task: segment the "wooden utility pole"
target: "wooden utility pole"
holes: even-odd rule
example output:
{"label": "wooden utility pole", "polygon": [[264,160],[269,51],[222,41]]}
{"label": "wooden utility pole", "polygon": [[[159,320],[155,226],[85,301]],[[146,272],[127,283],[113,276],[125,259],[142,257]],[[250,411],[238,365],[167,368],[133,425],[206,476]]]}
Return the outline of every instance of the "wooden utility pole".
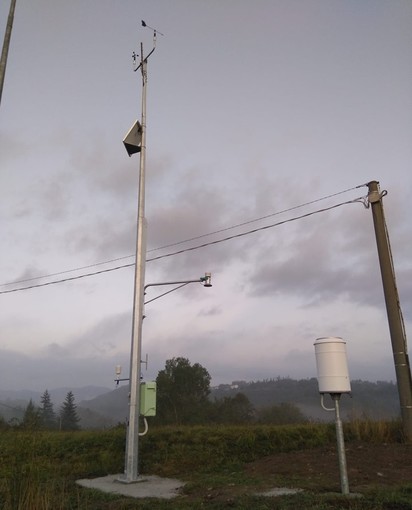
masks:
{"label": "wooden utility pole", "polygon": [[13,25],[14,15],[16,0],[11,0],[10,8],[9,13],[4,39],[1,57],[0,62],[0,104],[1,102],[2,94],[5,77],[6,67],[12,29]]}
{"label": "wooden utility pole", "polygon": [[412,381],[407,346],[406,334],[400,304],[392,258],[389,239],[384,216],[382,199],[386,192],[380,192],[378,181],[370,181],[368,185],[369,190],[368,200],[371,205],[379,260],[386,306],[394,360],[404,433],[407,442],[412,444]]}

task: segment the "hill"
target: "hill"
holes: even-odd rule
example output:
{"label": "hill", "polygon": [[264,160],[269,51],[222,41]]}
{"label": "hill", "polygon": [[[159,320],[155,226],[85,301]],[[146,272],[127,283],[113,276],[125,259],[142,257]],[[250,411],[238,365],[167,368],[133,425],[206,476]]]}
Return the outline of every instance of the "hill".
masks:
{"label": "hill", "polygon": [[[277,378],[253,382],[235,381],[230,385],[220,385],[212,389],[211,398],[220,398],[234,396],[239,392],[244,393],[256,409],[274,405],[278,405],[283,402],[297,405],[306,416],[315,420],[334,420],[333,413],[328,413],[321,409],[317,378],[297,380],[287,378]],[[384,381],[373,382],[356,380],[351,382],[352,392],[350,396],[342,396],[341,402],[342,416],[346,418],[357,417],[367,417],[373,419],[390,419],[397,418],[400,413],[399,399],[396,384]],[[332,402],[329,406],[328,395],[324,400],[328,407],[332,407]]]}
{"label": "hill", "polygon": [[[119,424],[119,422],[123,423],[128,419],[129,413],[129,390],[128,385],[127,385],[116,388],[116,389],[96,397],[90,400],[81,401],[78,406],[79,410],[95,413],[96,417],[100,416],[113,425]],[[96,424],[92,426],[98,426],[97,422]]]}
{"label": "hill", "polygon": [[[82,410],[80,402],[83,400],[87,401],[109,392],[108,388],[104,387],[90,385],[85,387],[75,388],[62,387],[48,390],[56,413],[57,413],[68,392],[72,391],[74,395],[80,418],[87,424],[91,421],[92,427],[99,422],[99,426],[106,426],[112,422],[103,416],[95,416],[93,420],[90,420],[90,412]],[[23,418],[24,412],[31,398],[35,406],[39,406],[43,392],[28,390],[0,390],[0,416],[7,422],[19,421]]]}
{"label": "hill", "polygon": [[[334,413],[328,413],[321,408],[316,378],[297,380],[286,378],[278,378],[254,382],[235,381],[231,384],[223,384],[211,389],[210,400],[233,397],[242,392],[256,409],[287,403],[297,406],[304,415],[315,421],[334,421]],[[124,385],[110,391],[106,388],[89,386],[72,390],[75,396],[78,414],[81,419],[81,428],[106,428],[126,421],[129,413],[128,402],[128,386]],[[372,382],[356,380],[352,383],[352,394],[343,396],[341,402],[341,410],[343,419],[360,418],[381,419],[385,420],[398,418],[400,413],[399,401],[396,384],[384,381]],[[7,421],[14,418],[21,419],[30,397],[37,406],[40,402],[40,393],[28,392],[0,392],[0,414]],[[55,410],[57,411],[70,388],[59,388],[50,391]],[[333,407],[327,395],[324,403],[329,407]],[[4,394],[10,396],[4,400]]]}

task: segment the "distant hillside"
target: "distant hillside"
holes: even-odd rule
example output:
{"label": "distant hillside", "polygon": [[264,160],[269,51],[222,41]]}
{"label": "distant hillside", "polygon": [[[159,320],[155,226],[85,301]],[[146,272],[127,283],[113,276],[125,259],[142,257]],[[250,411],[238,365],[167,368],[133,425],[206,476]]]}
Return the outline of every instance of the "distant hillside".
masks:
{"label": "distant hillside", "polygon": [[[317,378],[298,380],[287,378],[274,379],[252,382],[238,381],[212,388],[210,396],[212,400],[227,397],[233,397],[238,393],[244,393],[256,409],[287,403],[295,404],[305,416],[316,421],[334,421],[334,413],[321,409]],[[128,384],[110,391],[106,388],[90,386],[73,390],[82,428],[106,428],[127,421],[129,413]],[[379,381],[375,383],[357,380],[352,382],[352,396],[344,395],[340,401],[343,419],[355,418],[392,419],[399,417],[400,411],[397,387],[395,383]],[[30,398],[39,406],[41,393],[31,392],[0,392],[0,414],[7,422],[14,417],[20,420]],[[58,412],[61,404],[70,388],[49,389],[55,411]],[[333,405],[327,396],[324,402],[329,408]]]}
{"label": "distant hillside", "polygon": [[[334,420],[333,413],[328,413],[321,408],[317,378],[298,380],[287,378],[278,378],[254,382],[236,381],[229,385],[221,385],[212,389],[211,398],[219,398],[233,396],[240,392],[246,395],[256,409],[279,404],[283,402],[292,403],[298,406],[305,415],[316,420]],[[351,382],[352,392],[351,396],[343,395],[341,401],[342,415],[347,418],[352,417],[368,417],[374,419],[388,419],[397,418],[400,414],[399,398],[396,383],[380,381],[374,383],[366,381],[355,380]],[[325,402],[330,408],[332,404],[327,395]]]}
{"label": "distant hillside", "polygon": [[[76,402],[92,399],[100,395],[107,393],[110,389],[106,387],[94,386],[91,385],[83,387],[75,388],[70,387],[50,388],[46,388],[49,392],[51,399],[55,406],[60,406],[69,391],[73,392]],[[9,401],[26,402],[25,407],[31,398],[35,405],[39,405],[41,397],[44,391],[20,390],[0,390],[0,401],[3,402]]]}
{"label": "distant hillside", "polygon": [[[75,398],[75,402],[78,407],[78,414],[82,421],[81,426],[86,428],[91,427],[104,427],[111,426],[112,421],[105,416],[93,416],[86,410],[81,409],[81,401],[92,399],[100,395],[108,393],[109,389],[105,387],[89,386],[78,388],[71,388],[67,387],[48,390],[54,407],[54,411],[58,414],[61,405],[69,391],[73,392]],[[40,402],[43,392],[39,392],[28,390],[0,390],[0,415],[7,423],[15,419],[19,421],[23,418],[26,407],[31,399],[36,406],[40,406]]]}
{"label": "distant hillside", "polygon": [[54,389],[48,389],[52,400],[56,405],[60,406],[65,399],[68,392],[72,391],[75,398],[76,404],[79,405],[81,401],[93,399],[99,396],[107,393],[110,389],[106,387],[96,386],[91,385],[83,387],[75,388],[65,387]]}
{"label": "distant hillside", "polygon": [[[210,396],[212,400],[227,397],[233,397],[240,392],[246,395],[256,409],[273,405],[278,405],[283,402],[295,404],[307,417],[317,421],[334,421],[334,413],[329,413],[321,409],[317,378],[298,380],[287,378],[278,378],[269,380],[252,382],[238,381],[212,388]],[[400,413],[399,400],[396,385],[391,382],[384,382],[352,381],[352,396],[344,395],[341,400],[342,416],[347,419],[354,417],[367,417],[373,419],[390,419],[397,418]],[[80,406],[106,418],[115,424],[127,420],[129,411],[128,404],[128,386],[126,385],[88,401],[80,401]],[[324,402],[332,408],[332,403],[327,395]]]}
{"label": "distant hillside", "polygon": [[114,390],[96,397],[90,400],[86,400],[79,403],[79,405],[83,410],[87,410],[91,412],[96,413],[108,420],[114,425],[118,424],[119,422],[123,423],[128,419],[129,413],[129,390],[128,385],[118,387]]}

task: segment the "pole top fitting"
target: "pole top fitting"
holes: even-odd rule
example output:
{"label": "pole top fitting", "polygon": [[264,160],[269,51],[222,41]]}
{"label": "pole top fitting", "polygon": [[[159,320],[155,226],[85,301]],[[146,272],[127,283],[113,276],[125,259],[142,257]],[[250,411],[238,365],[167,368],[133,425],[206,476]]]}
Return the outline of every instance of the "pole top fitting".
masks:
{"label": "pole top fitting", "polygon": [[370,191],[368,195],[368,202],[371,204],[379,202],[383,197],[387,195],[387,190],[382,190],[381,192],[378,190],[372,190],[374,191]]}

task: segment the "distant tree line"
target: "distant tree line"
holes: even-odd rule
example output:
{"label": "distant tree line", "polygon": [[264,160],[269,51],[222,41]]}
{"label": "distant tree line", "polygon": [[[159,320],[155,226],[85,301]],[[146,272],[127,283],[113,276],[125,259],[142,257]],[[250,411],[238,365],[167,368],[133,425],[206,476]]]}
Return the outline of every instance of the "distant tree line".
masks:
{"label": "distant tree line", "polygon": [[157,384],[157,413],[153,423],[165,425],[170,424],[202,424],[206,423],[229,424],[264,423],[280,424],[301,423],[309,421],[294,404],[283,402],[277,405],[264,406],[256,409],[244,393],[238,392],[233,396],[225,396],[213,399],[210,398],[210,384],[211,378],[207,370],[198,363],[192,365],[187,358],[178,357],[166,361],[165,369],[159,372],[156,380]]}
{"label": "distant tree line", "polygon": [[[238,381],[215,388],[210,387],[211,377],[207,370],[198,363],[192,364],[187,358],[177,357],[166,361],[165,368],[157,374],[157,415],[149,420],[154,425],[239,424],[255,423],[270,424],[286,424],[303,423],[316,418],[312,410],[320,408],[317,379],[294,380],[289,378],[277,378],[254,382]],[[15,427],[27,429],[60,430],[78,430],[80,420],[72,391],[68,392],[64,402],[56,414],[48,389],[41,396],[40,406],[36,406],[31,399],[24,411],[20,409],[20,418],[14,417],[8,422],[0,416],[0,429]],[[382,381],[373,382],[354,380],[352,384],[353,399],[345,399],[342,408],[348,418],[364,417],[380,419],[387,416],[396,418],[399,414],[399,401],[397,397],[397,389],[394,383]],[[84,412],[81,418],[86,425],[84,418]],[[300,409],[305,409],[306,416]]]}
{"label": "distant tree line", "polygon": [[[240,381],[234,381],[231,385],[224,384],[212,389],[211,395],[215,398],[222,398],[226,396],[232,396],[238,392],[244,393],[257,409],[261,409],[274,405],[278,406],[285,402],[293,403],[297,406],[303,406],[313,417],[313,412],[317,416],[316,409],[320,409],[318,386],[318,382],[316,378],[296,380],[289,377],[275,378],[252,382]],[[363,417],[371,419],[397,419],[400,414],[400,408],[397,387],[395,383],[386,381],[379,381],[373,382],[354,379],[351,383],[352,391],[350,396],[342,399],[341,411],[347,419]]]}
{"label": "distant tree line", "polygon": [[13,419],[12,423],[6,423],[4,419],[0,419],[0,428],[14,427],[29,430],[62,430],[69,431],[78,430],[80,418],[78,417],[77,410],[73,393],[69,391],[57,414],[55,413],[53,404],[47,388],[41,396],[40,406],[36,406],[31,399],[24,411],[23,417],[21,421]]}

